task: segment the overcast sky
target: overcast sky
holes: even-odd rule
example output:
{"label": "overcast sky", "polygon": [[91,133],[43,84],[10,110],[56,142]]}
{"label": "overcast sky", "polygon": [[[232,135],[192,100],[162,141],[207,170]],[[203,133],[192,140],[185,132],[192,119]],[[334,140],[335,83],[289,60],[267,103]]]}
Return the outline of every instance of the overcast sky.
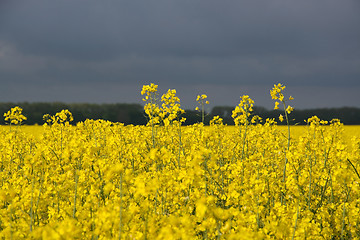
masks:
{"label": "overcast sky", "polygon": [[298,109],[324,107],[360,106],[360,0],[354,0],[193,0],[0,0],[0,102],[47,102],[51,101],[105,103],[141,103],[141,89],[143,84],[155,83],[159,85],[160,95],[170,88],[175,88],[184,108],[194,108],[196,94],[207,93],[211,106],[226,105],[234,106],[238,104],[241,95],[247,94],[254,99],[256,105],[272,108],[273,104],[269,92],[274,84],[280,82],[287,86],[285,94],[294,96],[293,105]]}

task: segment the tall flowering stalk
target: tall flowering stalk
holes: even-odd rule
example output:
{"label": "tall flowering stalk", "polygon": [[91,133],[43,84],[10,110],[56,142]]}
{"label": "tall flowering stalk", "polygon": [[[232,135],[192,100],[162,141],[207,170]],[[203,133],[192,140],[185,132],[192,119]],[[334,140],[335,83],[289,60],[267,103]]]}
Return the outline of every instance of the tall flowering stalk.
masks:
{"label": "tall flowering stalk", "polygon": [[[236,106],[234,110],[232,112],[232,117],[234,121],[235,125],[239,127],[239,136],[243,138],[242,139],[241,161],[245,160],[245,149],[246,143],[247,133],[249,122],[249,118],[253,110],[253,106],[254,102],[248,95],[244,95],[240,97],[241,100],[238,106]],[[241,183],[243,183],[245,171],[244,167],[242,167],[241,173],[242,171]],[[242,133],[242,126],[244,126],[244,132],[242,136]]]}
{"label": "tall flowering stalk", "polygon": [[249,123],[250,123],[249,118],[253,109],[254,102],[248,95],[244,95],[240,97],[241,100],[238,106],[236,106],[234,110],[232,112],[232,117],[236,126],[239,126],[239,133],[241,137],[241,126],[245,126],[245,128],[243,138],[243,142],[242,159],[244,156],[244,149],[246,140],[246,136]]}
{"label": "tall flowering stalk", "polygon": [[187,119],[183,118],[180,118],[181,114],[183,114],[186,112],[181,108],[180,104],[180,100],[176,95],[176,90],[174,89],[169,89],[166,93],[162,95],[161,100],[162,104],[162,108],[160,110],[160,117],[165,127],[170,126],[175,126],[177,129],[179,140],[178,156],[177,159],[179,169],[181,166],[180,162],[180,158],[182,146],[182,136],[181,127],[182,123]]}
{"label": "tall flowering stalk", "polygon": [[141,92],[141,95],[145,95],[143,99],[143,101],[147,103],[144,107],[145,112],[148,116],[149,120],[147,125],[151,126],[152,132],[152,142],[154,148],[155,146],[155,134],[156,136],[155,127],[158,123],[159,125],[160,119],[159,115],[160,113],[160,109],[158,103],[158,95],[157,90],[158,86],[152,83],[149,85],[144,85]]}
{"label": "tall flowering stalk", "polygon": [[[284,113],[286,120],[288,128],[288,141],[287,150],[289,150],[290,144],[290,127],[288,115],[293,111],[293,107],[290,107],[292,106],[286,104],[285,98],[282,92],[286,87],[283,85],[279,83],[276,86],[276,83],[271,91],[270,89],[270,94],[273,100],[274,98],[275,102],[275,105],[274,110],[275,110],[279,109],[279,105],[280,103],[283,105]],[[282,115],[280,115],[278,119],[282,122],[284,119]],[[292,100],[294,99],[291,95],[288,99],[288,100]]]}
{"label": "tall flowering stalk", "polygon": [[[287,149],[285,150],[289,151],[290,147],[290,141],[291,137],[290,132],[290,127],[288,115],[293,111],[293,107],[290,107],[292,106],[286,104],[285,98],[283,94],[283,92],[286,87],[280,83],[279,82],[276,86],[276,83],[271,91],[270,89],[270,94],[273,100],[274,98],[275,102],[275,105],[274,110],[279,109],[279,104],[282,103],[287,124],[288,131],[287,142]],[[288,161],[288,160],[287,156],[285,151],[285,161],[283,171],[283,181],[285,185],[286,177],[286,169]],[[284,120],[282,115],[280,115],[278,120],[282,121]],[[293,100],[293,96],[289,96],[288,100]],[[283,199],[284,193],[281,198],[281,202],[283,203]],[[286,185],[285,188],[286,190]]]}
{"label": "tall flowering stalk", "polygon": [[[203,122],[204,124],[205,116],[205,105],[209,104],[209,101],[207,99],[207,95],[203,94],[197,96],[196,101],[198,102],[199,106],[198,105],[195,109],[196,111],[200,111],[201,113],[202,124]],[[200,109],[199,107],[200,106]]]}

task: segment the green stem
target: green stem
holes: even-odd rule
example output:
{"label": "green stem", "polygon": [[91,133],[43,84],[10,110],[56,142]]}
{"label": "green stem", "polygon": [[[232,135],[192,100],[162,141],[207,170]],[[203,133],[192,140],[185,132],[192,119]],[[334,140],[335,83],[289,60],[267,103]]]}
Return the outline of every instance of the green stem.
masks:
{"label": "green stem", "polygon": [[356,168],[353,164],[349,159],[347,159],[349,163],[350,163],[354,170],[359,179],[360,179],[360,176]]}
{"label": "green stem", "polygon": [[[287,146],[287,150],[285,153],[285,160],[283,172],[283,180],[285,187],[285,191],[286,189],[286,169],[288,160],[287,158],[287,154],[286,154],[290,147],[290,126],[288,116],[286,109],[286,105],[284,100],[283,103],[284,111],[287,123],[288,131]],[[285,194],[283,193],[282,193],[281,198],[281,202],[283,205],[283,198]]]}
{"label": "green stem", "polygon": [[285,115],[287,123],[288,135],[287,150],[289,150],[290,146],[290,126],[289,121],[288,114],[286,110],[286,106],[285,102],[283,102],[284,110]]}

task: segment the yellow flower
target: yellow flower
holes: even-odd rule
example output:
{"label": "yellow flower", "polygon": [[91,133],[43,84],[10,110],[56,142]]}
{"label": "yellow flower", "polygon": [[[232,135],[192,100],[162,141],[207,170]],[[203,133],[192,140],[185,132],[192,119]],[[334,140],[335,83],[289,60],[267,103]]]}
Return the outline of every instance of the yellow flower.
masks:
{"label": "yellow flower", "polygon": [[291,107],[290,105],[286,108],[286,112],[289,114],[293,111],[293,107]]}
{"label": "yellow flower", "polygon": [[279,102],[275,102],[274,110],[275,110],[279,109],[278,104],[279,106]]}
{"label": "yellow flower", "polygon": [[280,113],[279,118],[280,122],[283,122],[284,120],[283,114],[282,116]]}

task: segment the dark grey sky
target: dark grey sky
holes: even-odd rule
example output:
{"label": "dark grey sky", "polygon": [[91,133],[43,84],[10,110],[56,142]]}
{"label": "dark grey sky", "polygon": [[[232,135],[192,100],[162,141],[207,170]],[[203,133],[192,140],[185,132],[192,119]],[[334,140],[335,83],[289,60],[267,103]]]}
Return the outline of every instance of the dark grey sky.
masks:
{"label": "dark grey sky", "polygon": [[241,95],[247,94],[255,100],[256,105],[272,108],[273,104],[269,91],[275,83],[281,82],[287,86],[286,93],[295,97],[293,105],[298,108],[360,106],[360,0],[246,0],[102,0],[0,0],[0,102],[39,101],[90,102],[96,103],[125,102],[141,103],[140,91],[143,84],[158,83],[161,94],[170,88],[176,88],[184,108],[194,108],[197,94],[206,93],[212,105],[237,105]]}

